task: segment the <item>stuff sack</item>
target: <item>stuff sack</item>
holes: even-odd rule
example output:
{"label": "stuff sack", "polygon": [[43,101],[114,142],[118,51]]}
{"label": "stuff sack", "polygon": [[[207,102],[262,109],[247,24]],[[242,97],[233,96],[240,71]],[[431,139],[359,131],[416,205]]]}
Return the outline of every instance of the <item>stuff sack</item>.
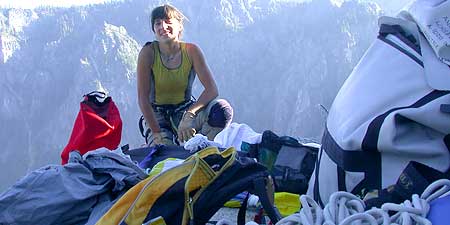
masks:
{"label": "stuff sack", "polygon": [[[221,152],[215,147],[209,147],[196,153],[180,164],[156,175],[151,176],[136,185],[123,195],[103,217],[98,221],[96,225],[129,224],[164,224],[171,225],[204,224],[230,199],[237,194],[244,191],[248,191],[259,196],[261,203],[274,224],[281,218],[273,206],[273,190],[269,175],[265,167],[257,163],[253,159],[245,157],[238,157],[234,148],[230,148]],[[244,224],[242,213],[238,224]]]}
{"label": "stuff sack", "polygon": [[138,163],[140,168],[147,169],[151,169],[159,162],[169,158],[186,159],[193,154],[186,150],[185,150],[183,146],[173,145],[156,145],[154,146],[146,146],[128,150],[124,151],[124,155],[125,154],[129,155],[132,160]]}
{"label": "stuff sack", "polygon": [[315,162],[317,158],[317,153],[320,145],[313,143],[304,144],[299,142],[297,139],[289,136],[279,136],[271,131],[269,130],[265,130],[262,135],[261,142],[256,144],[250,144],[243,142],[240,149],[244,152],[247,152],[248,157],[256,158],[258,162],[267,167],[274,180],[276,192],[286,192],[298,194],[305,194],[308,187],[308,183],[314,169]]}
{"label": "stuff sack", "polygon": [[[450,125],[450,68],[437,57],[426,39],[419,30],[410,13],[404,11],[399,18],[383,17],[379,20],[380,27],[379,36],[367,51],[339,91],[329,112],[319,155],[319,159],[309,185],[308,194],[323,205],[333,192],[340,191],[348,191],[363,197],[369,192],[373,193],[385,189],[399,181],[404,183],[404,186],[413,187],[415,178],[406,181],[399,177],[403,170],[412,162],[416,162],[443,173],[449,169]],[[440,10],[450,16],[450,0],[445,3],[448,10]]]}
{"label": "stuff sack", "polygon": [[68,143],[61,153],[62,163],[63,165],[67,163],[71,151],[75,150],[79,151],[82,155],[89,151],[104,147],[113,150],[117,148],[121,140],[122,122],[119,111],[111,97],[102,92],[94,91],[85,95],[84,94],[84,99],[80,104],[80,110],[75,121],[70,138]]}

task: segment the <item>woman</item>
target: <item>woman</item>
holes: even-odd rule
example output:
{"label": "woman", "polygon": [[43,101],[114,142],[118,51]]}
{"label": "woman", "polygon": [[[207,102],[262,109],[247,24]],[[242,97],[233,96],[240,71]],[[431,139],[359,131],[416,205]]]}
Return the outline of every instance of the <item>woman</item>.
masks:
{"label": "woman", "polygon": [[[185,43],[180,40],[182,33],[184,15],[174,7],[169,5],[162,5],[153,10],[151,16],[152,29],[157,41],[146,43],[139,53],[137,71],[138,102],[146,123],[151,132],[146,141],[151,145],[161,144],[170,145],[186,142],[198,132],[212,140],[214,136],[231,122],[233,111],[229,103],[222,99],[216,100],[218,90],[213,77],[200,48],[192,43]],[[204,88],[204,89],[197,101],[191,101],[192,85],[196,74]]]}

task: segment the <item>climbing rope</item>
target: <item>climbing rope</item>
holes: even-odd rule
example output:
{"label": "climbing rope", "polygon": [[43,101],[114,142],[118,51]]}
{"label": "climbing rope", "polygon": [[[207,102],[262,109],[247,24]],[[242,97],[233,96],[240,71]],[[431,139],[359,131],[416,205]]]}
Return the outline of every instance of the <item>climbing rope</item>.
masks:
{"label": "climbing rope", "polygon": [[302,206],[302,210],[298,213],[291,215],[280,220],[277,224],[284,225],[293,225],[297,224],[308,225],[322,225],[323,219],[323,211],[321,207],[310,197],[306,195],[301,195],[300,197],[300,201]]}
{"label": "climbing rope", "polygon": [[365,205],[363,201],[351,193],[341,191],[333,193],[330,197],[329,204],[326,205],[324,209],[324,215],[325,221],[324,225],[332,225],[337,224],[341,221],[350,216],[359,213],[364,212]]}
{"label": "climbing rope", "polygon": [[302,207],[300,212],[284,218],[275,225],[381,225],[431,225],[431,223],[426,217],[430,209],[430,202],[436,199],[450,194],[450,180],[446,179],[442,179],[434,182],[426,188],[420,197],[416,194],[412,195],[411,200],[407,200],[400,204],[390,203],[383,204],[381,208],[373,208],[364,212],[365,205],[363,201],[351,193],[345,192],[337,192],[332,194],[328,203],[323,210],[313,199],[305,195],[300,196]]}

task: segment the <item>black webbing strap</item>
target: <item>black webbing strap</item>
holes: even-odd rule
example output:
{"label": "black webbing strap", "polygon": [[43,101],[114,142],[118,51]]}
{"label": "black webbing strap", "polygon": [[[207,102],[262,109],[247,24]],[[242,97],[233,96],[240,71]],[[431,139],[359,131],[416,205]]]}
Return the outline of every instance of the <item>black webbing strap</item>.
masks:
{"label": "black webbing strap", "polygon": [[239,209],[237,219],[237,225],[244,225],[245,223],[246,213],[248,202],[248,198],[249,200],[250,193],[247,193],[247,194],[241,205],[241,207]]}
{"label": "black webbing strap", "polygon": [[282,218],[280,214],[271,201],[268,195],[266,184],[267,178],[260,178],[253,181],[255,193],[258,196],[262,206],[269,217],[272,223],[275,224]]}
{"label": "black webbing strap", "polygon": [[82,96],[87,100],[87,101],[92,103],[99,107],[103,106],[103,105],[107,104],[111,101],[111,97],[107,96],[107,94],[103,92],[99,91],[93,91],[89,93]]}
{"label": "black webbing strap", "polygon": [[141,116],[138,123],[139,128],[142,138],[143,136],[147,145],[148,143],[148,137],[150,133],[150,129],[145,129],[144,126],[145,120],[142,114]]}
{"label": "black webbing strap", "polygon": [[[450,104],[441,104],[440,107],[440,111],[443,113],[450,113]],[[448,151],[450,152],[450,134],[447,134],[444,138],[444,143]],[[446,174],[447,177],[450,177],[450,167],[449,167],[445,174]]]}
{"label": "black webbing strap", "polygon": [[319,175],[320,163],[322,156],[323,152],[323,148],[321,147],[319,151],[319,155],[318,155],[315,167],[315,177],[313,193],[313,197],[316,202],[322,207],[324,207],[324,204],[322,200],[320,195],[319,180]]}
{"label": "black webbing strap", "polygon": [[388,36],[389,35],[393,35],[396,37],[405,44],[407,45],[420,55],[421,53],[420,47],[419,43],[413,35],[408,35],[406,31],[399,25],[395,25],[381,24],[380,26],[378,39],[379,38],[384,38]]}

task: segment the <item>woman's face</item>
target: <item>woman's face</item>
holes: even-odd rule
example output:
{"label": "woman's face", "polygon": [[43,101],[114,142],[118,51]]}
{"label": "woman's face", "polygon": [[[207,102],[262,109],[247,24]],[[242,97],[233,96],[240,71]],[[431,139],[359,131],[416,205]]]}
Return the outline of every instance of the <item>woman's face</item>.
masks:
{"label": "woman's face", "polygon": [[174,18],[169,18],[171,19],[156,19],[154,23],[153,28],[155,32],[156,39],[161,42],[174,41],[178,40],[179,37],[182,30],[182,27],[181,22]]}

